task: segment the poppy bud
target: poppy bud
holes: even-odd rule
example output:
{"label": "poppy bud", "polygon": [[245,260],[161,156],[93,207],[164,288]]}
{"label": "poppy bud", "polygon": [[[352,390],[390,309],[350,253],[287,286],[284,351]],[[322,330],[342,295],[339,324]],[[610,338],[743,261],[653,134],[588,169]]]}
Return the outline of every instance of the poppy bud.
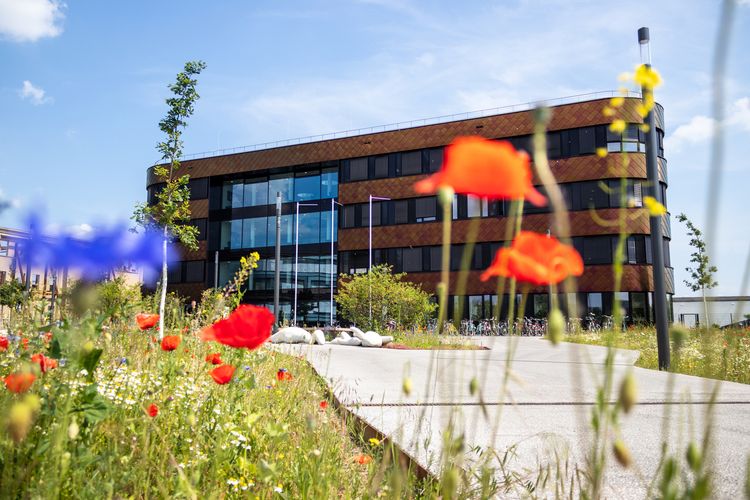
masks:
{"label": "poppy bud", "polygon": [[620,388],[619,401],[626,414],[630,411],[636,402],[637,398],[637,389],[635,380],[633,376],[632,372],[628,372],[622,382]]}
{"label": "poppy bud", "polygon": [[565,329],[565,319],[562,313],[559,309],[555,308],[550,311],[548,319],[548,334],[549,338],[554,345],[556,345],[562,340]]}
{"label": "poppy bud", "polygon": [[546,106],[537,106],[533,111],[533,117],[535,122],[545,125],[549,123],[550,119],[551,119],[552,113],[550,108]]}
{"label": "poppy bud", "polygon": [[20,443],[26,436],[31,426],[33,417],[33,410],[30,405],[29,405],[24,402],[16,402],[11,408],[8,417],[7,428],[10,435],[16,444]]}
{"label": "poppy bud", "polygon": [[472,396],[476,394],[478,390],[479,385],[478,380],[474,377],[473,377],[470,382],[469,387],[469,391]]}
{"label": "poppy bud", "polygon": [[79,427],[75,419],[73,419],[70,424],[68,428],[68,436],[70,440],[75,440],[77,437],[79,433]]}
{"label": "poppy bud", "polygon": [[447,204],[452,204],[454,197],[454,190],[448,186],[443,186],[438,191],[438,199],[441,206],[445,206]]}
{"label": "poppy bud", "polygon": [[412,388],[412,382],[410,378],[406,376],[403,380],[402,387],[403,393],[408,396],[411,394]]}
{"label": "poppy bud", "polygon": [[632,461],[632,457],[629,450],[623,441],[617,438],[613,444],[613,451],[616,459],[622,466],[626,468],[630,465]]}
{"label": "poppy bud", "polygon": [[695,442],[691,442],[688,446],[686,457],[688,464],[694,472],[698,472],[700,468],[702,459],[701,452]]}

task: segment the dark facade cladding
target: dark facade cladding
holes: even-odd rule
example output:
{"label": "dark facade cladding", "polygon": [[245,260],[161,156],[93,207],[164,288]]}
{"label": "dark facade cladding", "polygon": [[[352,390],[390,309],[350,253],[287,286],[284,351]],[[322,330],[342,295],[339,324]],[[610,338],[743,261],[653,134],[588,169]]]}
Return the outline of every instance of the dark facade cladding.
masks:
{"label": "dark facade cladding", "polygon": [[[516,148],[528,150],[533,125],[530,110],[227,155],[183,161],[183,172],[190,174],[191,204],[194,224],[199,228],[199,250],[182,252],[182,260],[170,268],[170,289],[195,298],[207,287],[228,282],[239,265],[239,257],[258,250],[262,261],[249,280],[246,301],[271,306],[273,302],[276,192],[282,193],[281,244],[281,306],[287,319],[292,313],[294,282],[295,242],[298,238],[298,318],[308,323],[325,322],[329,319],[331,273],[366,272],[368,265],[368,224],[372,218],[373,264],[388,263],[433,293],[439,280],[441,213],[435,196],[416,196],[412,184],[441,168],[444,146],[462,134],[509,140]],[[550,165],[563,192],[570,215],[573,244],[585,260],[585,272],[578,280],[578,296],[561,297],[570,315],[611,314],[617,303],[634,322],[652,320],[652,247],[648,217],[641,208],[650,187],[646,179],[645,140],[636,106],[641,100],[628,98],[612,119],[601,114],[608,100],[597,99],[554,107],[548,134]],[[464,314],[471,319],[490,315],[496,302],[495,283],[479,281],[479,276],[503,241],[510,204],[457,195],[454,199],[450,281],[454,284],[472,219],[480,219],[477,242],[472,251]],[[624,177],[628,196],[627,238],[621,292],[615,298],[612,271],[618,229],[598,223],[597,218],[615,220],[620,210],[619,187]],[[549,211],[526,204],[523,228],[545,233],[552,226]],[[666,203],[667,167],[663,149],[664,126],[663,109],[657,104],[658,155],[661,196]],[[531,290],[526,313],[530,316],[546,316],[549,300],[545,287]],[[668,213],[663,219],[667,291],[673,294],[673,275],[669,257],[670,226]],[[618,117],[628,124],[622,135],[608,131],[608,123]],[[159,186],[149,169],[148,192],[150,202]],[[390,198],[374,202],[369,214],[369,196]],[[599,147],[610,152],[604,159],[595,154]],[[218,254],[218,277],[214,271]],[[299,222],[295,212],[299,201]]]}

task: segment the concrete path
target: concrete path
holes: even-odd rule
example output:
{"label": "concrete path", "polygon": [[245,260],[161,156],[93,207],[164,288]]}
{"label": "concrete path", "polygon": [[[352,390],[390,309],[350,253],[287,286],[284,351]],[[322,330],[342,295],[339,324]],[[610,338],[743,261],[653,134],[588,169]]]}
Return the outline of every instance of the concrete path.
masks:
{"label": "concrete path", "polygon": [[[507,468],[519,479],[536,479],[539,467],[554,466],[558,457],[567,457],[569,468],[583,464],[591,437],[590,416],[603,371],[606,348],[573,344],[554,346],[541,338],[474,338],[490,350],[432,351],[374,349],[333,345],[317,346],[275,346],[286,352],[305,355],[318,372],[329,381],[336,397],[352,411],[395,442],[430,471],[439,472],[443,433],[453,417],[457,433],[464,433],[467,465],[477,458],[471,448],[493,446],[502,454],[508,452]],[[689,440],[702,440],[707,404],[717,382],[701,378],[669,374],[633,367],[639,353],[621,350],[615,357],[615,389],[626,372],[632,369],[638,384],[638,405],[621,420],[622,437],[632,452],[634,466],[625,470],[612,459],[607,472],[608,498],[644,498],[659,463],[664,436],[674,456],[682,458]],[[750,385],[721,382],[713,416],[714,453],[710,462],[715,472],[715,492],[719,498],[742,498],[747,458],[750,453]],[[503,398],[502,388],[508,351],[514,349],[510,380]],[[469,383],[474,376],[480,381],[481,404],[478,395],[470,396]],[[407,373],[414,387],[409,397],[403,395],[402,382]],[[513,489],[502,496],[523,497],[523,490]]]}

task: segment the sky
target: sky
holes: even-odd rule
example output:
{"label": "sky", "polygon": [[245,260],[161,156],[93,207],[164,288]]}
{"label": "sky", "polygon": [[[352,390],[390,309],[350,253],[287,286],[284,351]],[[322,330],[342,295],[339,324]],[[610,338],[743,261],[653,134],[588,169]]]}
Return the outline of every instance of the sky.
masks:
{"label": "sky", "polygon": [[[683,211],[701,228],[706,218],[707,185],[712,129],[711,106],[712,62],[719,21],[719,2],[675,0],[614,2],[573,0],[483,1],[351,0],[180,2],[95,2],[39,0],[0,0],[0,200],[11,206],[0,214],[0,226],[21,228],[30,210],[43,210],[50,226],[84,233],[93,226],[127,220],[136,204],[145,200],[146,168],[160,158],[154,146],[162,139],[157,124],[166,111],[167,86],[188,60],[203,59],[208,67],[199,78],[200,99],[184,135],[186,154],[574,95],[619,88],[618,75],[631,70],[640,62],[636,32],[640,26],[650,26],[652,61],[665,80],[655,95],[665,108],[669,184],[667,203],[673,219],[671,253],[679,295],[693,295],[683,283],[691,252],[684,228],[674,219]],[[738,295],[750,245],[747,199],[750,189],[750,0],[740,0],[733,11],[727,74],[724,170],[714,262],[718,268],[716,295]]]}

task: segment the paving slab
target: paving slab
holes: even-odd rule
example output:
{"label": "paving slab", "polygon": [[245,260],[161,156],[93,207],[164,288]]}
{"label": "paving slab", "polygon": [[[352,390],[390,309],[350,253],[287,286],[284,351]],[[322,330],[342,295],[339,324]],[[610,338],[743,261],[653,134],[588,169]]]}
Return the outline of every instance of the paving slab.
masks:
{"label": "paving slab", "polygon": [[[494,337],[473,339],[488,350],[397,350],[330,345],[320,346],[274,346],[280,350],[305,356],[320,375],[327,379],[339,401],[373,427],[389,437],[427,469],[439,473],[443,432],[452,420],[464,435],[466,449],[491,447],[514,454],[508,465],[520,477],[534,477],[540,465],[554,464],[558,456],[568,457],[570,466],[583,463],[591,439],[590,416],[604,371],[606,347],[564,343],[556,347],[541,338]],[[614,359],[614,388],[630,370],[637,380],[639,405],[621,420],[621,434],[633,454],[634,467],[623,469],[611,459],[607,472],[608,498],[645,498],[648,484],[658,467],[664,438],[675,455],[682,457],[689,440],[700,441],[710,398],[718,386],[712,426],[714,451],[709,462],[715,472],[715,494],[720,498],[741,498],[747,458],[750,453],[750,385],[724,382],[633,367],[638,357],[637,351],[617,350]],[[403,377],[410,377],[413,389],[409,396],[402,394]],[[473,377],[479,380],[480,394],[471,395],[468,386]],[[512,490],[503,496],[524,496],[522,491]],[[509,374],[507,387],[502,390],[507,368]],[[468,453],[466,460],[470,464],[476,457]]]}

